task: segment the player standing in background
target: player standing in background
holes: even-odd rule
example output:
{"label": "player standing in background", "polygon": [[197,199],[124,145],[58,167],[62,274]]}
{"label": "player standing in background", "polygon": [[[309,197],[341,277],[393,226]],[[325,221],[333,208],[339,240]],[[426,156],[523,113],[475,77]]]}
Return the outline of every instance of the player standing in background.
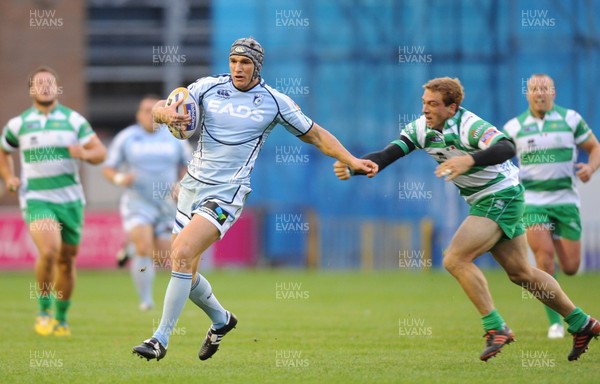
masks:
{"label": "player standing in background", "polygon": [[[579,269],[581,257],[581,223],[579,211],[579,196],[575,185],[577,177],[584,182],[588,181],[600,165],[600,144],[584,120],[576,111],[558,106],[554,104],[556,94],[553,81],[547,74],[534,74],[528,79],[526,97],[529,104],[528,110],[507,122],[503,132],[512,139],[515,144],[520,167],[520,178],[525,190],[525,205],[524,221],[527,232],[527,240],[535,256],[537,267],[556,278],[555,255],[557,255],[560,269],[567,275],[574,275]],[[564,328],[560,315],[550,307],[545,306],[550,325],[548,332],[548,338],[564,338]],[[578,146],[589,154],[589,163],[576,163]]]}
{"label": "player standing in background", "polygon": [[[28,83],[33,106],[7,123],[1,135],[0,173],[9,191],[19,193],[20,204],[26,224],[39,253],[35,268],[38,294],[39,311],[34,328],[39,335],[69,336],[70,330],[67,321],[67,313],[75,283],[75,258],[77,254],[82,232],[85,200],[78,173],[81,160],[95,165],[105,160],[106,150],[86,120],[78,113],[58,103],[59,90],[56,72],[48,67],[40,67],[31,73]],[[15,176],[11,153],[20,147],[21,178]],[[54,294],[56,317],[51,317],[50,313]]]}
{"label": "player standing in background", "polygon": [[[424,85],[422,116],[405,127],[398,138],[381,151],[369,154],[363,157],[374,161],[381,170],[393,162],[417,149],[423,149],[440,164],[435,171],[436,176],[452,180],[471,208],[468,216],[458,229],[444,255],[444,266],[453,275],[482,316],[482,321],[486,339],[486,346],[479,358],[485,361],[499,353],[504,345],[514,341],[514,336],[495,307],[483,273],[472,261],[489,250],[506,272],[510,280],[528,290],[537,298],[564,316],[574,337],[573,349],[568,356],[568,360],[576,360],[585,352],[591,339],[600,335],[600,323],[575,306],[550,275],[530,265],[527,258],[527,245],[522,218],[524,207],[523,188],[518,179],[518,169],[509,161],[515,154],[514,145],[504,134],[487,122],[460,106],[464,96],[464,91],[458,79],[445,78],[433,79]],[[333,171],[342,180],[348,179],[352,173],[344,163],[336,162]]]}
{"label": "player standing in background", "polygon": [[[135,353],[148,359],[161,359],[166,355],[169,338],[188,297],[210,317],[212,324],[199,351],[199,359],[209,359],[217,350],[222,339],[237,323],[236,316],[223,308],[213,293],[210,283],[197,271],[200,255],[213,243],[223,237],[240,215],[250,191],[250,174],[261,148],[274,127],[279,124],[303,141],[313,145],[326,155],[333,157],[356,170],[373,176],[377,166],[371,161],[358,159],[351,155],[333,135],[303,114],[297,105],[287,96],[268,86],[260,76],[264,55],[263,47],[254,38],[240,38],[232,44],[229,54],[230,74],[201,78],[187,87],[203,109],[198,147],[180,186],[172,249],[172,275],[167,288],[160,325],[152,337],[133,349]],[[188,124],[191,120],[188,115],[179,115],[174,111],[179,102],[167,107],[162,99],[154,108],[154,122],[171,125]]]}
{"label": "player standing in background", "polygon": [[139,310],[146,311],[154,307],[152,288],[155,272],[153,259],[166,256],[170,247],[170,232],[173,227],[176,208],[173,198],[174,189],[179,178],[179,173],[191,158],[192,152],[188,143],[174,138],[165,127],[153,123],[152,108],[160,98],[149,94],[141,100],[136,115],[137,123],[126,128],[117,134],[109,147],[108,156],[103,169],[104,176],[115,185],[126,188],[121,198],[120,211],[124,229],[127,233],[129,241],[133,243],[135,250],[130,269],[140,300]]}

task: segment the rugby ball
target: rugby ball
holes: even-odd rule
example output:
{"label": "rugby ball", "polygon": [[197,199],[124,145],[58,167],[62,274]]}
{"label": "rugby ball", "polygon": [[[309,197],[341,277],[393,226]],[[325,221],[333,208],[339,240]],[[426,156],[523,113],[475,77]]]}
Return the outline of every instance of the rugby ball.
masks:
{"label": "rugby ball", "polygon": [[184,87],[178,87],[171,92],[168,97],[166,102],[166,106],[170,106],[183,98],[183,102],[175,109],[178,114],[188,114],[191,118],[190,124],[183,126],[173,126],[167,125],[168,129],[175,138],[182,140],[188,139],[190,137],[195,133],[200,117],[200,107],[192,94],[190,94],[188,89]]}

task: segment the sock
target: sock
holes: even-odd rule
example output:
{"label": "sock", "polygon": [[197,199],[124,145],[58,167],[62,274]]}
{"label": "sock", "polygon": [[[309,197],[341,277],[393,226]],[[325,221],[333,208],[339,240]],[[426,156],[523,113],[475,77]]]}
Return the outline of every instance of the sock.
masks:
{"label": "sock", "polygon": [[[554,324],[560,324],[562,325],[561,315],[549,307],[545,305],[545,309],[547,314],[548,319],[551,325]],[[554,278],[557,279],[557,274],[556,271],[553,275]]]}
{"label": "sock", "polygon": [[48,313],[52,305],[53,300],[52,295],[49,291],[47,294],[39,293],[38,302],[40,310],[40,312],[43,312]]}
{"label": "sock", "polygon": [[573,311],[564,318],[568,325],[568,332],[572,333],[576,333],[582,330],[586,326],[588,322],[589,316],[578,307],[576,307]]}
{"label": "sock", "polygon": [[197,273],[195,281],[189,293],[189,298],[209,316],[212,322],[213,329],[219,329],[226,325],[228,319],[227,312],[221,305],[212,292],[212,288],[208,280],[199,273]]}
{"label": "sock", "polygon": [[65,300],[57,299],[55,303],[56,307],[56,311],[55,318],[58,322],[66,322],[66,316],[69,306],[70,308],[71,301],[69,300]]}
{"label": "sock", "polygon": [[152,258],[148,257],[134,255],[131,265],[131,274],[133,279],[142,304],[153,306],[154,304],[152,294],[152,287],[155,275],[155,271]]}
{"label": "sock", "polygon": [[173,271],[165,295],[163,312],[160,323],[153,336],[160,341],[162,345],[166,348],[172,331],[175,326],[178,319],[185,304],[186,300],[191,288],[192,274]]}
{"label": "sock", "polygon": [[496,309],[495,309],[486,315],[482,316],[482,320],[484,331],[497,330],[502,330],[505,323],[503,319],[500,315]]}

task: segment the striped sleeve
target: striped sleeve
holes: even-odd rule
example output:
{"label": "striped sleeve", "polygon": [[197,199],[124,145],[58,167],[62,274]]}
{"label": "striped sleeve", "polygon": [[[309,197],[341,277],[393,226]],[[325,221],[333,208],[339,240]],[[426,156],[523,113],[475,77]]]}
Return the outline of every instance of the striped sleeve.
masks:
{"label": "striped sleeve", "polygon": [[418,131],[417,120],[415,120],[405,126],[402,130],[399,139],[392,142],[394,144],[398,145],[403,150],[405,155],[409,154],[411,152],[415,149],[420,149],[423,147],[419,143],[417,129]]}
{"label": "striped sleeve", "polygon": [[490,126],[483,130],[477,141],[478,145],[478,148],[483,150],[488,148],[497,142],[502,139],[507,138],[507,136],[505,135],[494,126],[488,125]]}
{"label": "striped sleeve", "polygon": [[8,153],[13,152],[19,147],[18,133],[20,128],[22,124],[22,118],[20,116],[10,119],[4,128],[0,137],[0,145],[4,151]]}
{"label": "striped sleeve", "polygon": [[503,127],[502,132],[510,139],[514,141],[520,128],[520,126],[519,122],[517,118],[513,118],[507,122]]}
{"label": "striped sleeve", "polygon": [[80,145],[84,145],[88,143],[92,136],[95,134],[90,125],[88,121],[81,115],[75,111],[71,111],[69,118],[69,122],[75,130]]}
{"label": "striped sleeve", "polygon": [[576,145],[580,145],[592,136],[592,132],[586,122],[581,116],[580,114],[573,110],[568,110],[566,115],[565,120],[574,132],[574,137]]}

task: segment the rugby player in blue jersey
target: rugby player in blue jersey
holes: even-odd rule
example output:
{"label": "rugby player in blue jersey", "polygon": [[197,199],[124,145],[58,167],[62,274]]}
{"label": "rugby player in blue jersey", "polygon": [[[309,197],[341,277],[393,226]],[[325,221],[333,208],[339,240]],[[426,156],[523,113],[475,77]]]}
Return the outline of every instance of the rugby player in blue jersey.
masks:
{"label": "rugby player in blue jersey", "polygon": [[[210,317],[212,324],[199,351],[199,359],[209,359],[217,350],[223,337],[238,323],[235,315],[224,309],[213,293],[210,284],[197,270],[200,255],[213,243],[223,237],[239,216],[250,191],[250,175],[257,157],[265,141],[276,125],[281,125],[301,140],[316,147],[324,154],[332,157],[354,170],[372,177],[377,171],[377,165],[369,160],[359,159],[350,154],[333,135],[306,116],[290,98],[267,85],[260,75],[264,54],[262,46],[252,38],[240,38],[231,45],[229,56],[230,74],[201,78],[188,86],[190,92],[200,104],[203,110],[198,146],[187,172],[180,184],[172,248],[172,275],[166,291],[161,322],[153,336],[132,350],[143,358],[161,360],[166,354],[170,335],[188,297]],[[189,116],[175,113],[176,103],[168,107],[162,99],[154,107],[154,121],[172,126],[191,122]]]}
{"label": "rugby player in blue jersey", "polygon": [[136,113],[136,123],[124,129],[116,135],[109,148],[108,157],[104,164],[103,173],[108,180],[125,189],[121,198],[120,212],[124,228],[135,249],[131,264],[131,272],[140,300],[139,309],[145,312],[153,307],[152,287],[155,274],[155,264],[162,265],[170,247],[169,233],[173,226],[176,207],[171,193],[176,186],[180,173],[191,159],[192,151],[188,143],[174,138],[165,127],[153,123],[152,108],[160,98],[148,94],[141,100]]}

